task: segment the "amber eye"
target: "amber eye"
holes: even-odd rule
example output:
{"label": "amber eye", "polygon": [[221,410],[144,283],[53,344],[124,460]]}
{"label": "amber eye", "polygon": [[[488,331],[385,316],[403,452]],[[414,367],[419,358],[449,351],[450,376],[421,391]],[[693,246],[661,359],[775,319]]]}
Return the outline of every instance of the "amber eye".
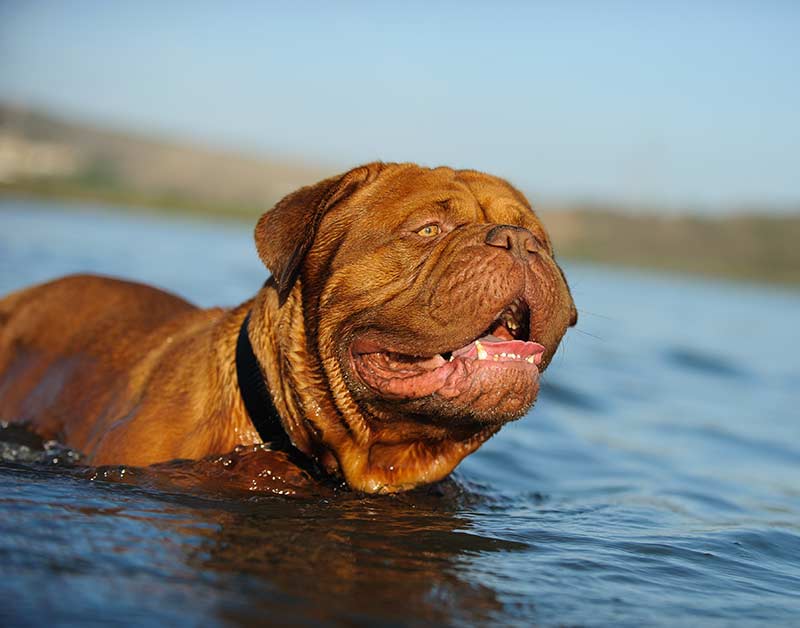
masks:
{"label": "amber eye", "polygon": [[415,233],[421,236],[426,237],[433,237],[439,235],[441,232],[441,227],[436,224],[430,224],[423,227]]}

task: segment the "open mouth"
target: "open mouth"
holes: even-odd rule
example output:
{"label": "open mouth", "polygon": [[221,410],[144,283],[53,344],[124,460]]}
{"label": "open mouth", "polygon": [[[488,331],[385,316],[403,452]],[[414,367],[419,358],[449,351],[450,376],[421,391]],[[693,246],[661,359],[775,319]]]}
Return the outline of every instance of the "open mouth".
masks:
{"label": "open mouth", "polygon": [[534,381],[545,350],[544,346],[530,339],[530,313],[527,303],[520,297],[507,305],[487,329],[471,342],[463,346],[431,356],[410,355],[382,349],[372,341],[357,340],[352,344],[351,353],[357,373],[365,384],[385,397],[399,399],[414,399],[437,393],[448,398],[456,396],[469,387],[470,382],[479,372],[484,374],[489,370],[501,378],[505,370],[526,370]]}

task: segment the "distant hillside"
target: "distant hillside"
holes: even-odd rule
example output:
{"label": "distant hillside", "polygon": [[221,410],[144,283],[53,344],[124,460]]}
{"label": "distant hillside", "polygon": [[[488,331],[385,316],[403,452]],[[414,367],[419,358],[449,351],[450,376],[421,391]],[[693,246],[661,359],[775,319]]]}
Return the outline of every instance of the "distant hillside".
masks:
{"label": "distant hillside", "polygon": [[266,158],[252,158],[202,147],[175,143],[59,119],[49,115],[0,104],[0,174],[2,174],[2,145],[13,143],[15,149],[29,152],[22,161],[42,147],[63,147],[72,154],[74,168],[43,177],[35,167],[19,172],[11,180],[6,176],[5,186],[45,193],[125,201],[126,199],[155,205],[193,205],[198,203],[211,208],[269,207],[287,193],[309,182],[328,176],[330,172],[304,164]]}
{"label": "distant hillside", "polygon": [[[56,198],[99,201],[125,207],[252,220],[288,192],[333,174],[332,170],[273,158],[254,158],[61,120],[45,114],[0,105],[0,194],[47,196]],[[715,217],[671,216],[580,208],[544,208],[537,209],[551,232],[558,257],[771,282],[800,284],[800,214],[776,216],[762,214]]]}

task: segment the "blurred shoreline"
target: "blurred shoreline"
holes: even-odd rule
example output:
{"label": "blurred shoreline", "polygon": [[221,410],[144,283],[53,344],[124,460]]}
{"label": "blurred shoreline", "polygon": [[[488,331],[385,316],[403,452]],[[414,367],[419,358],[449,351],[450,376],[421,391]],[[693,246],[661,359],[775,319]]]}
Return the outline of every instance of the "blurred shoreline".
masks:
{"label": "blurred shoreline", "polygon": [[[22,197],[108,204],[125,211],[143,211],[159,215],[176,215],[254,223],[258,216],[290,191],[336,173],[334,169],[276,159],[249,157],[229,152],[139,136],[60,119],[50,115],[0,104],[0,197]],[[702,215],[624,211],[613,208],[565,207],[536,207],[551,234],[558,258],[796,286],[800,285],[800,213],[747,213]]]}

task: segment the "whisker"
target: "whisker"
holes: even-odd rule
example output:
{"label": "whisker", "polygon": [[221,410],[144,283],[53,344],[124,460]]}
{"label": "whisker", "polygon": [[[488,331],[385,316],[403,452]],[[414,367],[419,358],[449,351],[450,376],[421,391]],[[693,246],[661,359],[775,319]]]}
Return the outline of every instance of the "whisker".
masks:
{"label": "whisker", "polygon": [[605,339],[601,337],[586,331],[579,329],[577,327],[572,329],[575,331],[592,338],[598,340],[605,343]]}
{"label": "whisker", "polygon": [[602,314],[597,313],[582,309],[583,308],[578,308],[578,312],[581,314],[584,314],[608,320],[614,320],[614,318],[613,317]]}

